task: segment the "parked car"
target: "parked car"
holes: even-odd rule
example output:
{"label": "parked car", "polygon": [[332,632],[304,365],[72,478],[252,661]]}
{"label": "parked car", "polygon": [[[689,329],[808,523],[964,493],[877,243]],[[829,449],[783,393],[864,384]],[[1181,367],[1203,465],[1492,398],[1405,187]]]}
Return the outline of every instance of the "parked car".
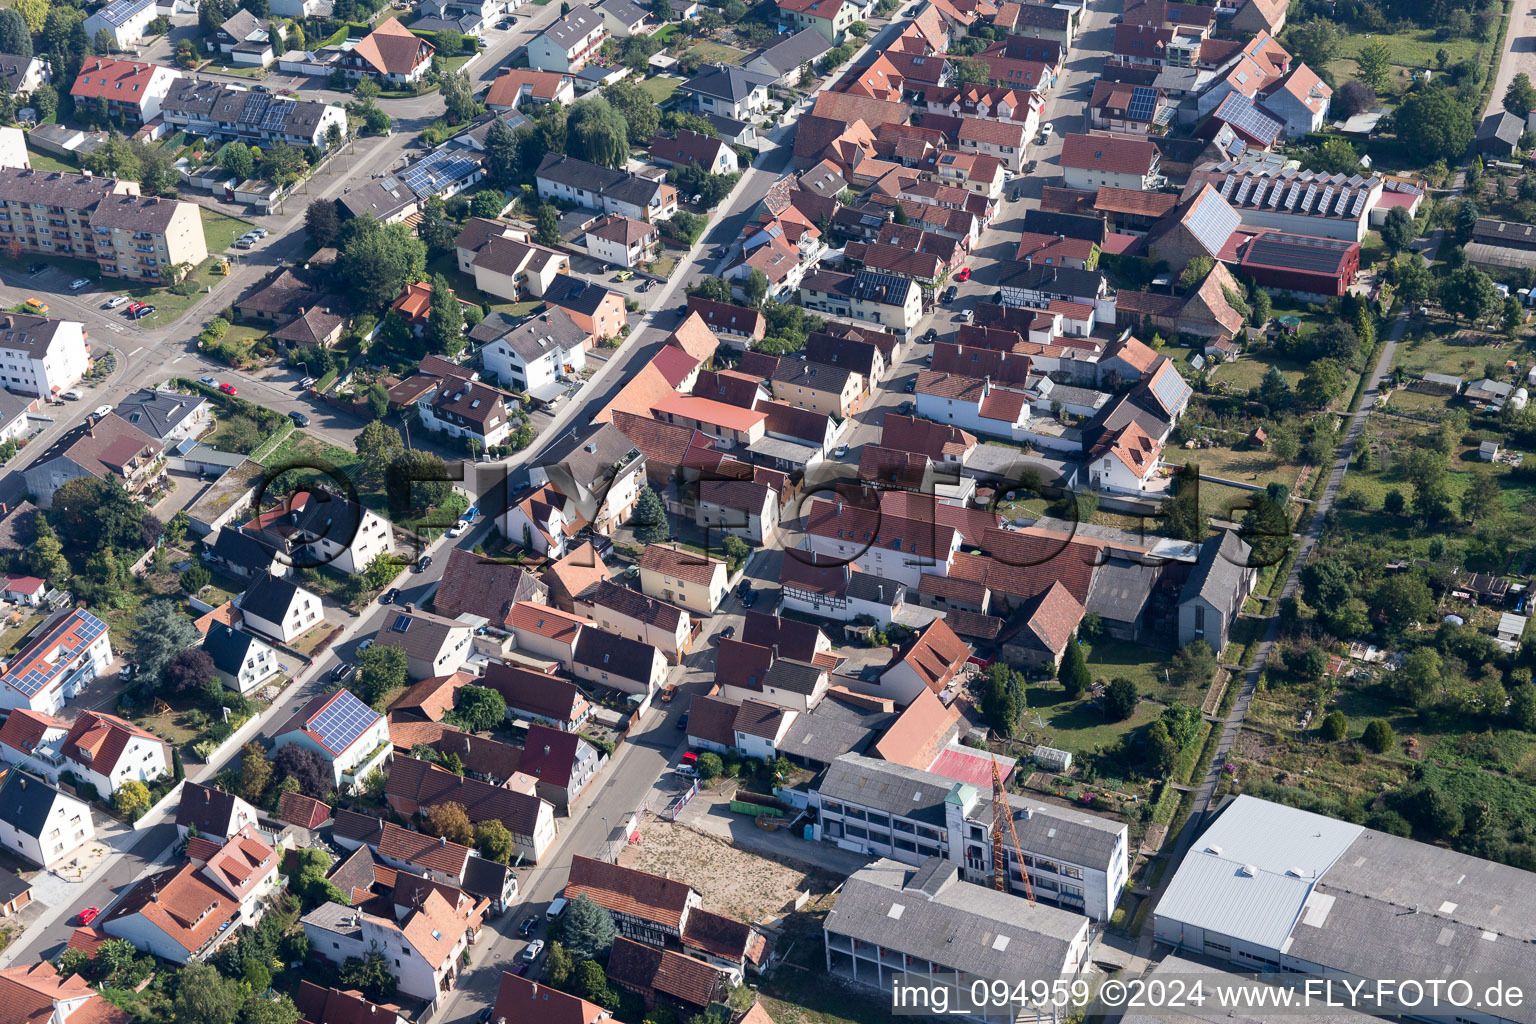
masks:
{"label": "parked car", "polygon": [[925,342],[932,342],[936,340],[938,336],[936,328],[931,327],[925,332],[924,339]]}
{"label": "parked car", "polygon": [[743,598],[748,594],[752,592],[752,586],[750,580],[743,579],[737,589],[737,596]]}
{"label": "parked car", "polygon": [[743,606],[750,608],[756,601],[758,596],[756,591],[749,591],[742,599]]}
{"label": "parked car", "polygon": [[333,682],[340,681],[348,677],[353,670],[353,666],[345,662],[341,662],[330,672],[330,677]]}
{"label": "parked car", "polygon": [[89,286],[91,283],[90,279],[82,278],[78,278],[71,282],[69,286],[70,290],[77,292]]}
{"label": "parked car", "polygon": [[25,300],[25,306],[31,311],[39,315],[46,315],[49,311],[50,307],[47,303],[40,299],[35,297],[30,297]]}
{"label": "parked car", "polygon": [[127,297],[119,295],[111,298],[105,303],[103,308],[114,309],[121,306],[129,301]]}
{"label": "parked car", "polygon": [[1042,142],[1047,141],[1051,138],[1054,132],[1054,127],[1052,123],[1048,122],[1041,127],[1040,137]]}
{"label": "parked car", "polygon": [[689,712],[685,711],[678,720],[675,727],[679,731],[686,730],[689,719]]}
{"label": "parked car", "polygon": [[415,566],[415,571],[419,573],[424,572],[432,565],[432,557],[429,555],[423,555],[417,562]]}
{"label": "parked car", "polygon": [[310,424],[310,418],[305,414],[299,411],[295,410],[288,413],[288,417],[299,427],[308,427]]}
{"label": "parked car", "polygon": [[834,456],[838,458],[844,457],[848,454],[849,448],[845,443],[844,445],[840,445],[834,449]]}
{"label": "parked car", "polygon": [[103,405],[98,407],[93,411],[93,415],[97,417],[103,417],[113,411],[113,405]]}
{"label": "parked car", "polygon": [[905,415],[911,414],[915,408],[915,404],[909,400],[907,401],[903,401],[898,408],[898,413]]}
{"label": "parked car", "polygon": [[219,385],[218,390],[228,395],[232,396],[238,394],[238,388],[231,384],[226,383]]}
{"label": "parked car", "polygon": [[956,280],[960,282],[965,282],[969,280],[972,274],[972,269],[968,267],[963,267],[956,273]]}
{"label": "parked car", "polygon": [[198,383],[208,387],[218,388],[220,383],[218,380],[210,376],[204,376],[197,379]]}
{"label": "parked car", "polygon": [[958,294],[958,288],[954,285],[950,285],[943,294],[942,302],[946,304],[954,301]]}
{"label": "parked car", "polygon": [[915,393],[916,381],[912,380],[907,382],[904,387],[904,391],[910,394]]}
{"label": "parked car", "polygon": [[538,922],[537,917],[529,917],[520,924],[519,929],[519,936],[526,938],[537,928]]}
{"label": "parked car", "polygon": [[267,229],[258,227],[249,232],[249,234],[258,239],[266,238],[270,233]]}
{"label": "parked car", "polygon": [[98,907],[94,906],[89,906],[81,911],[79,915],[79,922],[82,926],[87,925],[97,917],[100,911]]}
{"label": "parked car", "polygon": [[400,594],[399,588],[391,588],[381,595],[380,600],[381,604],[392,604],[397,600]]}
{"label": "parked car", "polygon": [[61,397],[68,400],[75,401],[79,400],[83,398],[83,392],[78,389],[70,389],[63,392]]}
{"label": "parked car", "polygon": [[152,314],[156,311],[156,307],[152,305],[144,305],[139,308],[130,314],[132,319],[136,320]]}
{"label": "parked car", "polygon": [[317,382],[315,378],[308,376],[302,378],[298,386],[301,390],[313,387]]}
{"label": "parked car", "polygon": [[461,518],[454,525],[446,531],[448,537],[453,538],[457,538],[463,535],[469,527],[469,523],[465,520]]}
{"label": "parked car", "polygon": [[534,940],[524,949],[520,955],[523,960],[530,963],[536,960],[543,950],[544,946],[543,940]]}
{"label": "parked car", "polygon": [[127,664],[119,671],[119,679],[122,681],[127,681],[132,679],[135,671],[135,666],[132,664]]}
{"label": "parked car", "polygon": [[124,311],[124,313],[130,317],[133,317],[135,313],[146,305],[145,303],[134,301],[128,304]]}
{"label": "parked car", "polygon": [[48,269],[48,264],[44,263],[33,263],[28,266],[27,271],[30,276],[36,276],[44,272]]}
{"label": "parked car", "polygon": [[681,758],[682,763],[690,765],[696,765],[699,757],[695,751],[690,750],[684,752]]}
{"label": "parked car", "polygon": [[734,637],[736,632],[734,625],[728,625],[719,633],[719,638],[724,639],[730,639]]}
{"label": "parked car", "polygon": [[254,241],[247,238],[241,238],[234,243],[234,247],[238,249],[247,250],[254,247]]}

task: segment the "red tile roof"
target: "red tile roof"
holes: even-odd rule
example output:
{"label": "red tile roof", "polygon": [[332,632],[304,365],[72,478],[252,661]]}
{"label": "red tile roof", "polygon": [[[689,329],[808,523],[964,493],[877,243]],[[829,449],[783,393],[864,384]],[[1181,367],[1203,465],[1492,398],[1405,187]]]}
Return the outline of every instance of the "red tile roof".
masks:
{"label": "red tile roof", "polygon": [[592,621],[549,606],[527,602],[519,602],[512,607],[511,625],[514,630],[526,630],[547,638],[573,645],[582,626],[595,625]]}
{"label": "red tile roof", "polygon": [[93,711],[84,711],[74,723],[64,741],[63,752],[66,758],[109,777],[130,741],[136,738],[148,740],[160,746],[167,767],[169,763],[169,754],[165,752],[164,741],[143,729],[117,716]]}
{"label": "red tile roof", "polygon": [[309,829],[314,829],[331,817],[331,808],[323,802],[301,794],[288,792],[280,796],[278,817],[283,821]]}
{"label": "red tile roof", "polygon": [[962,716],[957,707],[945,707],[933,691],[924,690],[909,704],[875,744],[873,750],[874,755],[891,762],[926,771],[944,745],[955,732]]}
{"label": "red tile roof", "polygon": [[1065,138],[1060,159],[1061,166],[1106,172],[1143,175],[1149,173],[1157,161],[1158,151],[1156,146],[1149,141],[1098,135],[1068,134]]}
{"label": "red tile roof", "polygon": [[680,881],[577,854],[573,858],[563,895],[569,900],[585,895],[609,911],[657,923],[680,931],[693,894],[692,888]]}
{"label": "red tile roof", "polygon": [[146,91],[156,72],[163,70],[154,64],[105,57],[87,57],[70,91],[72,96],[83,99],[104,98],[140,107],[147,97]]}
{"label": "red tile roof", "polygon": [[501,975],[500,985],[492,1010],[492,1019],[513,1022],[537,1022],[541,1024],[594,1024],[609,1016],[602,1007],[535,981],[506,972]]}
{"label": "red tile roof", "polygon": [[662,950],[622,937],[616,938],[610,952],[606,970],[607,976],[622,986],[666,995],[694,1007],[707,1007],[721,991],[724,985],[720,970],[705,962],[670,950]]}
{"label": "red tile roof", "polygon": [[377,28],[357,44],[351,52],[366,61],[380,73],[405,75],[431,56],[434,51],[433,45],[412,33],[397,20],[391,19],[379,24]]}
{"label": "red tile roof", "polygon": [[700,366],[700,361],[678,347],[664,344],[657,352],[651,363],[674,388],[680,387]]}
{"label": "red tile roof", "polygon": [[1085,613],[1084,606],[1076,600],[1062,583],[1056,582],[1043,596],[1028,620],[1027,627],[1053,655],[1060,656],[1068,644]]}
{"label": "red tile roof", "polygon": [[652,544],[647,546],[640,564],[642,570],[649,570],[707,587],[714,578],[716,567],[723,564],[718,560],[699,555],[685,549],[658,544]]}
{"label": "red tile roof", "polygon": [[69,726],[61,720],[24,708],[11,710],[0,731],[0,742],[16,750],[30,754],[47,731],[55,729],[68,731]]}
{"label": "red tile roof", "polygon": [[960,670],[970,655],[970,647],[947,626],[942,618],[937,618],[911,640],[895,660],[905,664],[914,670],[925,686],[935,693],[942,691]]}

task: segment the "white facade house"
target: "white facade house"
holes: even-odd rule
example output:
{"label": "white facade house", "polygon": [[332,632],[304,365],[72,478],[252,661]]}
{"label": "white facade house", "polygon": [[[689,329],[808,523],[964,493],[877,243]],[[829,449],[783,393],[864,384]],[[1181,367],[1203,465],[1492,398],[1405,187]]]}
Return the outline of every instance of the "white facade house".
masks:
{"label": "white facade house", "polygon": [[919,376],[916,398],[917,415],[948,425],[952,425],[973,433],[1024,441],[1031,419],[1030,396],[1024,392],[996,386],[988,380],[962,377],[958,375],[922,371]]}
{"label": "white facade house", "polygon": [[66,766],[77,778],[94,786],[97,793],[105,799],[115,794],[123,784],[133,781],[149,783],[172,774],[172,760],[169,746],[165,741],[117,716],[94,711],[84,711],[74,723],[62,746]]}
{"label": "white facade house", "polygon": [[273,738],[274,751],[294,742],[313,750],[332,765],[337,788],[346,788],[365,779],[374,769],[382,766],[391,751],[387,719],[370,708],[347,690],[342,689],[329,693],[323,693],[310,700],[295,713]]}
{"label": "white facade house", "polygon": [[203,649],[213,660],[215,672],[225,685],[243,694],[248,694],[280,673],[280,662],[277,650],[250,633],[233,628],[221,622],[214,622],[204,639]]}
{"label": "white facade house", "polygon": [[12,709],[0,729],[0,760],[40,776],[55,783],[64,764],[62,749],[63,740],[70,730],[68,724],[52,717],[23,709]]}
{"label": "white facade house", "polygon": [[335,492],[317,489],[297,492],[247,524],[247,530],[256,531],[258,540],[274,548],[283,562],[296,567],[330,566],[341,572],[356,574],[364,572],[376,557],[393,553],[395,549],[392,531],[387,520],[368,509]]}
{"label": "white facade house", "polygon": [[1160,487],[1165,480],[1158,472],[1162,445],[1133,420],[1114,434],[1108,436],[1092,451],[1089,468],[1091,486],[1097,490],[1113,493],[1141,495]]}
{"label": "white facade house", "polygon": [[603,16],[588,6],[575,6],[567,14],[529,42],[527,46],[529,66],[542,71],[573,73],[580,71],[597,55],[602,43],[609,35]]}
{"label": "white facade house", "polygon": [[310,629],[323,622],[324,610],[321,598],[288,580],[267,576],[256,580],[236,602],[241,611],[247,626],[282,643],[291,643]]}
{"label": "white facade house", "polygon": [[65,861],[78,847],[94,838],[94,826],[89,805],[20,770],[11,770],[0,785],[0,803],[6,810],[0,817],[0,846],[25,859],[46,869]]}
{"label": "white facade house", "polygon": [[0,710],[25,709],[48,715],[57,715],[66,701],[107,670],[113,659],[107,625],[83,609],[75,609],[60,617],[35,640],[7,661],[0,677]]}
{"label": "white facade house", "polygon": [[451,903],[440,889],[431,889],[417,908],[397,908],[399,916],[380,916],[332,903],[322,904],[301,920],[312,951],[339,967],[349,958],[362,959],[375,950],[382,953],[401,993],[427,1002],[432,1009],[453,990],[459,975],[461,959],[480,924],[473,898],[461,892]]}
{"label": "white facade house", "polygon": [[[846,849],[917,865],[934,856],[959,866],[964,879],[991,887],[992,877],[990,830],[994,810],[989,792],[938,774],[850,753],[835,759],[809,800],[819,815],[814,837]],[[1108,921],[1129,871],[1127,826],[1083,812],[1009,795],[1010,810],[1035,900],[1074,910],[1095,921]],[[1025,892],[1015,854],[1009,850],[1009,891],[1021,897]]]}
{"label": "white facade house", "polygon": [[24,314],[11,313],[0,316],[0,384],[7,390],[53,399],[77,384],[91,366],[90,352],[85,342],[83,324],[77,321],[58,320]]}
{"label": "white facade house", "polygon": [[[566,311],[557,307],[549,309],[500,334],[482,346],[481,352],[482,366],[503,386],[513,391],[526,392],[538,399],[549,400],[564,390],[559,378],[571,378],[585,368],[585,352],[592,335],[576,323]],[[483,322],[475,331],[487,327]]]}
{"label": "white facade house", "polygon": [[114,0],[85,18],[82,28],[87,39],[94,40],[98,32],[105,30],[117,48],[124,50],[129,49],[143,39],[148,25],[158,16],[157,0]]}
{"label": "white facade house", "polygon": [[512,421],[502,392],[483,383],[450,377],[440,385],[425,392],[417,399],[416,407],[423,424],[432,430],[442,432],[456,438],[472,438],[478,441],[482,450],[505,442],[511,432]]}

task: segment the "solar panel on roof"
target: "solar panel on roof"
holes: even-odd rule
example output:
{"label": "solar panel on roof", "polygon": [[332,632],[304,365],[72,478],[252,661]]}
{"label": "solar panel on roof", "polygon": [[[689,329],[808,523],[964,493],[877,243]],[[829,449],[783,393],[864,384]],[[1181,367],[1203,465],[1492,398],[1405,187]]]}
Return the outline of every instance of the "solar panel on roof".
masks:
{"label": "solar panel on roof", "polygon": [[1227,199],[1232,193],[1237,184],[1238,180],[1235,176],[1228,176],[1224,182],[1220,193],[1223,199]]}
{"label": "solar panel on roof", "polygon": [[1340,191],[1339,199],[1336,202],[1334,211],[1335,215],[1342,216],[1348,206],[1352,193],[1348,188]]}
{"label": "solar panel on roof", "polygon": [[1358,217],[1368,198],[1368,192],[1365,190],[1360,190],[1357,194],[1349,214],[1352,217]]}
{"label": "solar panel on roof", "polygon": [[260,123],[270,103],[270,95],[263,93],[250,93],[237,118],[237,124],[246,125]]}
{"label": "solar panel on roof", "polygon": [[1129,119],[1148,121],[1152,119],[1156,105],[1157,93],[1155,89],[1143,86],[1137,86],[1133,88],[1132,97],[1127,109],[1127,115]]}
{"label": "solar panel on roof", "polygon": [[1253,179],[1249,178],[1244,180],[1238,189],[1232,203],[1236,206],[1241,206],[1245,204],[1250,193],[1255,183]]}
{"label": "solar panel on roof", "polygon": [[[1326,215],[1331,204],[1335,189],[1332,185],[1329,185],[1322,190],[1321,196],[1315,209],[1315,212],[1321,215]],[[1309,193],[1308,200],[1308,206],[1311,207],[1311,196]]]}
{"label": "solar panel on roof", "polygon": [[1186,227],[1212,256],[1219,253],[1227,240],[1237,228],[1240,217],[1230,206],[1215,196],[1207,196],[1205,200],[1197,204],[1186,220]]}
{"label": "solar panel on roof", "polygon": [[335,698],[308,723],[308,727],[332,753],[338,754],[347,749],[380,716],[347,690],[338,691]]}
{"label": "solar panel on roof", "polygon": [[284,99],[280,99],[271,103],[263,116],[260,127],[262,131],[281,131],[297,105],[295,101]]}
{"label": "solar panel on roof", "polygon": [[52,659],[29,659],[26,671],[18,675],[9,672],[3,677],[5,682],[30,697],[37,693],[71,663],[75,654],[90,647],[107,628],[103,622],[82,609],[60,620],[60,624],[68,624],[67,631],[78,637],[78,642],[66,648],[69,657],[56,657]]}

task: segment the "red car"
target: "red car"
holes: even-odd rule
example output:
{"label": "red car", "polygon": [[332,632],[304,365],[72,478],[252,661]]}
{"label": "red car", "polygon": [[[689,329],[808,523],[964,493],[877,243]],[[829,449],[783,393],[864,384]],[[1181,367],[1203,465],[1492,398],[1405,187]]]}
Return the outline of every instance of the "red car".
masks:
{"label": "red car", "polygon": [[86,908],[79,913],[79,921],[82,926],[90,924],[99,914],[99,908],[92,906]]}
{"label": "red car", "polygon": [[685,752],[682,756],[681,763],[697,766],[698,756],[696,752],[690,750]]}
{"label": "red car", "polygon": [[970,279],[972,272],[969,267],[963,267],[956,275],[956,280],[960,282],[964,282]]}
{"label": "red car", "polygon": [[237,394],[237,389],[234,385],[225,383],[219,386],[218,390],[226,394],[231,395]]}

